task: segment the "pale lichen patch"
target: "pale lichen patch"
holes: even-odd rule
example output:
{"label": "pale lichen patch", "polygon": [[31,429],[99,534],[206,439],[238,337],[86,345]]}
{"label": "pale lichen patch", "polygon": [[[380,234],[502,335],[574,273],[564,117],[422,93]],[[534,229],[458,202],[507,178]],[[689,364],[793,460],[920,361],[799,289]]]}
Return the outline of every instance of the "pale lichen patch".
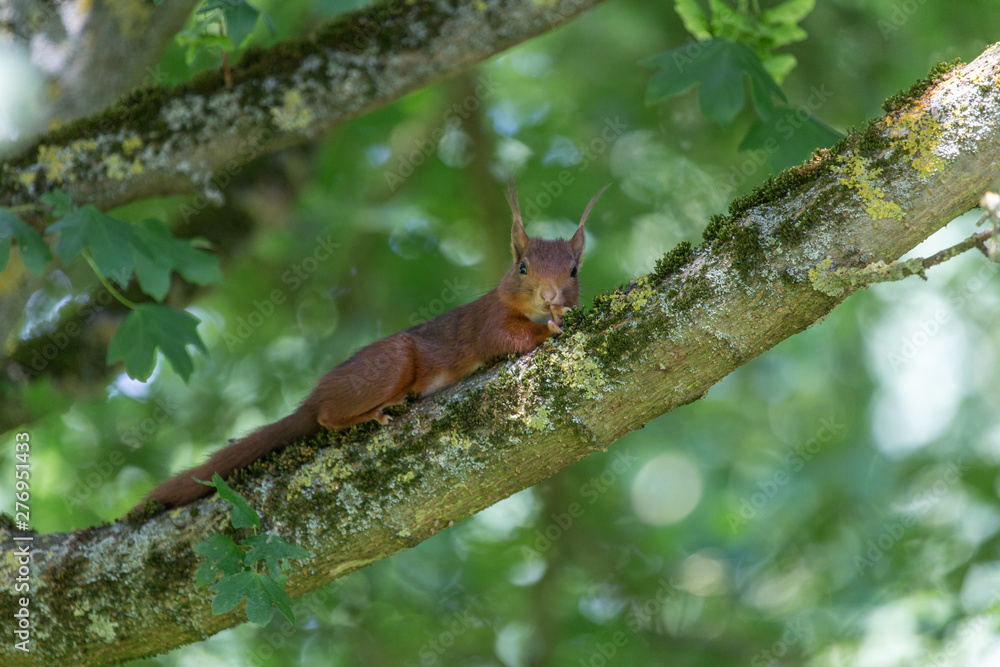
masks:
{"label": "pale lichen patch", "polygon": [[541,406],[525,420],[526,425],[531,429],[537,431],[548,429],[554,429],[554,425],[550,422],[550,412],[545,406]]}
{"label": "pale lichen patch", "polygon": [[143,140],[137,135],[133,135],[122,141],[121,146],[122,152],[126,157],[131,157],[135,151],[143,146]]}
{"label": "pale lichen patch", "polygon": [[113,180],[122,180],[131,175],[141,174],[143,170],[141,163],[137,158],[130,163],[121,154],[113,153],[106,156],[102,159],[108,177]]}
{"label": "pale lichen patch", "polygon": [[537,364],[540,371],[568,389],[580,392],[588,398],[598,398],[607,386],[607,381],[597,361],[587,355],[585,347],[586,337],[582,332],[578,332],[554,348],[550,354],[538,357]]}
{"label": "pale lichen patch", "polygon": [[92,615],[87,630],[108,642],[112,642],[116,640],[116,631],[117,623],[105,617],[97,615]]}
{"label": "pale lichen patch", "polygon": [[304,102],[302,95],[298,90],[291,89],[284,93],[281,107],[271,107],[270,112],[275,123],[280,130],[287,131],[302,130],[309,126],[313,119],[313,112]]}
{"label": "pale lichen patch", "polygon": [[888,116],[885,121],[891,136],[898,139],[899,144],[910,159],[914,169],[923,176],[929,175],[941,168],[946,161],[935,152],[939,145],[944,131],[942,126],[930,110],[918,104],[907,108],[898,114]]}
{"label": "pale lichen patch", "polygon": [[881,168],[873,166],[870,159],[855,154],[850,156],[841,155],[837,157],[837,163],[832,169],[841,176],[840,183],[856,191],[864,204],[866,213],[875,221],[883,219],[893,219],[902,220],[904,216],[901,206],[897,203],[887,199],[883,190],[875,180],[881,176]]}
{"label": "pale lichen patch", "polygon": [[921,259],[917,258],[899,262],[886,263],[880,260],[862,267],[841,267],[832,270],[832,258],[826,258],[809,271],[809,277],[814,289],[836,298],[845,292],[865,288],[874,283],[897,281],[912,275],[924,275],[924,267]]}

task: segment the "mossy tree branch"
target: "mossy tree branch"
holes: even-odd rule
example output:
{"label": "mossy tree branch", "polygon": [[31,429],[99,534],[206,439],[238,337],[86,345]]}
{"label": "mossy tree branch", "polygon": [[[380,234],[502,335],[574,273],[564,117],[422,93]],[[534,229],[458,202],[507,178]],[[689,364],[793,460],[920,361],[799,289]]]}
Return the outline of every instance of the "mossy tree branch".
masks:
{"label": "mossy tree branch", "polygon": [[[566,320],[566,334],[525,358],[504,362],[402,413],[390,427],[366,426],[303,443],[259,464],[236,480],[265,517],[266,529],[303,545],[315,556],[292,570],[287,590],[295,597],[432,536],[460,520],[600,449],[667,411],[693,401],[737,367],[823,318],[851,292],[830,296],[816,289],[808,275],[823,259],[838,267],[894,261],[994,188],[1000,156],[1000,44],[969,65],[955,70],[807,165],[785,173],[749,197],[734,202],[730,217],[714,220],[701,247],[673,252],[656,273],[637,279],[622,291],[599,296],[590,312]],[[238,613],[212,617],[205,591],[195,588],[192,574],[198,562],[191,546],[226,525],[222,502],[214,498],[159,516],[136,528],[121,522],[70,535],[58,534],[35,537],[33,610],[49,620],[31,658],[49,664],[91,664],[148,655],[202,638],[240,621]],[[0,603],[0,615],[13,614],[14,598],[7,582]],[[6,643],[0,651],[7,665],[28,661]],[[13,558],[0,560],[1,581],[14,581]]]}
{"label": "mossy tree branch", "polygon": [[235,172],[252,159],[290,145],[308,142],[331,128],[447,76],[461,72],[492,55],[568,21],[601,0],[559,0],[551,3],[528,0],[487,0],[471,3],[454,0],[388,0],[321,27],[312,39],[287,41],[268,50],[250,49],[233,69],[234,88],[227,89],[219,72],[209,72],[178,88],[151,87],[136,91],[104,113],[80,121],[48,135],[0,168],[0,207],[40,203],[40,196],[59,186],[77,200],[105,210],[147,197],[189,193],[213,200]]}

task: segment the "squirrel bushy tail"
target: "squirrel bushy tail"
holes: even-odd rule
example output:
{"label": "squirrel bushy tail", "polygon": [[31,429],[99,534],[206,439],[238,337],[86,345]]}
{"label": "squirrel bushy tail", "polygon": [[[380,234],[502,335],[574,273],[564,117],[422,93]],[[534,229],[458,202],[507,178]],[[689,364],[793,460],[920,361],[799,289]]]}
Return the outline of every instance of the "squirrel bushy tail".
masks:
{"label": "squirrel bushy tail", "polygon": [[207,462],[166,480],[151,491],[137,508],[141,508],[147,500],[157,500],[169,508],[182,506],[215,492],[214,488],[194,481],[192,477],[208,481],[216,472],[225,479],[234,471],[246,467],[266,454],[281,448],[300,438],[316,434],[320,428],[316,420],[315,408],[308,401],[290,415],[272,424],[263,427],[213,454]]}

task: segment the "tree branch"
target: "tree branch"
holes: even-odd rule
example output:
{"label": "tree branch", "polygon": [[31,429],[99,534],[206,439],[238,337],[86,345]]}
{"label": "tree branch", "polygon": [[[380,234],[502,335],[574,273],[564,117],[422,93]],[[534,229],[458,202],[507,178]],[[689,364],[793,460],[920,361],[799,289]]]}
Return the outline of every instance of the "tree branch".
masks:
{"label": "tree branch", "polygon": [[[598,297],[589,313],[566,319],[566,334],[527,357],[494,366],[440,395],[419,402],[388,427],[365,426],[292,447],[243,475],[243,488],[264,517],[267,529],[303,545],[315,556],[291,571],[288,589],[293,598],[409,546],[599,450],[665,412],[698,399],[718,380],[779,342],[821,320],[852,291],[834,297],[816,290],[808,274],[827,258],[834,267],[893,261],[976,202],[994,182],[1000,155],[1000,45],[996,45],[967,67],[960,68],[806,165],[788,171],[731,207],[731,217],[713,222],[701,247],[671,251],[656,272],[633,281],[626,289]],[[192,574],[198,562],[191,546],[226,524],[222,502],[214,498],[160,516],[135,529],[121,522],[76,533],[38,536],[34,540],[32,610],[49,621],[31,656],[15,655],[8,641],[0,650],[6,663],[87,664],[145,656],[196,640],[240,622],[239,613],[213,617],[205,590],[195,588]],[[13,615],[14,558],[0,559],[5,596],[0,597],[0,615]]]}
{"label": "tree branch", "polygon": [[217,72],[208,72],[186,85],[172,89],[148,88],[135,92],[108,111],[48,135],[0,169],[0,207],[39,202],[39,197],[59,186],[77,200],[106,210],[141,198],[186,193],[200,194],[201,204],[221,198],[220,189],[251,159],[287,146],[310,141],[331,128],[447,76],[460,72],[492,55],[564,23],[600,0],[563,0],[541,3],[530,0],[489,0],[478,4],[453,0],[390,0],[321,27],[314,39],[285,42],[269,50],[249,49],[233,72],[235,88],[228,90]]}

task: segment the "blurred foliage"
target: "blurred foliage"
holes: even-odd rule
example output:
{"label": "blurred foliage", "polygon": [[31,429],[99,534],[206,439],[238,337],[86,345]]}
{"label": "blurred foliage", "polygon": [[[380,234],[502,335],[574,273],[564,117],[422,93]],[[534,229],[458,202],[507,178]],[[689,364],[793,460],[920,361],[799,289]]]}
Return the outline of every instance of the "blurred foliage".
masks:
{"label": "blurred foliage", "polygon": [[[1000,274],[972,253],[929,272],[929,280],[882,285],[852,297],[822,322],[738,370],[696,403],[666,415],[609,448],[433,538],[295,601],[298,628],[277,617],[266,628],[240,627],[145,664],[594,666],[609,665],[1000,665],[1000,636],[994,611],[1000,593],[998,359],[1000,355]],[[643,101],[651,73],[637,62],[691,40],[671,3],[619,0],[487,62],[466,75],[426,88],[337,129],[314,145],[262,158],[263,168],[226,190],[228,216],[249,218],[256,230],[224,264],[222,285],[201,292],[191,307],[210,355],[197,357],[189,386],[161,358],[147,385],[121,377],[85,397],[44,376],[19,390],[33,420],[7,431],[29,430],[33,446],[33,516],[40,531],[75,529],[120,516],[157,480],[200,461],[212,447],[290,412],[321,374],[360,346],[490,290],[509,262],[509,214],[500,192],[505,171],[517,172],[529,232],[568,236],[585,203],[606,181],[614,182],[588,221],[588,258],[581,273],[585,299],[643,273],[680,240],[696,243],[709,217],[769,174],[767,156],[737,149],[755,117],[745,108],[725,132],[699,112],[696,89],[649,108]],[[1000,36],[1000,16],[993,1],[921,3],[892,0],[836,0],[818,4],[798,25],[809,37],[782,48],[798,62],[782,83],[792,107],[824,92],[815,112],[839,131],[877,115],[883,99],[921,77],[939,60],[972,59]],[[274,18],[274,36],[258,23],[253,39],[265,44],[305,33],[353,3],[272,0],[253,4]],[[42,330],[59,308],[80,301],[76,280],[59,273],[24,323],[25,330]],[[136,204],[118,214],[133,222],[152,216],[183,226],[182,199]],[[199,65],[177,44],[164,55],[157,74],[181,82]],[[966,215],[917,249],[926,255],[962,238],[975,227]],[[1,468],[12,471],[12,448],[4,447]],[[3,478],[0,495],[12,499],[12,477]]]}

